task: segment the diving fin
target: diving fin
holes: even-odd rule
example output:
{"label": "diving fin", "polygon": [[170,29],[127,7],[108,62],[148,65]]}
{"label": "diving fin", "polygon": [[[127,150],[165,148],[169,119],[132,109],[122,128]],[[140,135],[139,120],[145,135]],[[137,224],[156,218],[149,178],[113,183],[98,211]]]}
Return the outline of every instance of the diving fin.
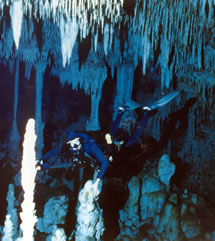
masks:
{"label": "diving fin", "polygon": [[179,91],[175,91],[171,93],[170,93],[163,97],[159,100],[148,106],[144,106],[140,104],[135,101],[131,100],[127,101],[121,108],[124,110],[134,110],[140,108],[144,109],[145,110],[150,110],[155,109],[161,107],[165,105],[171,101],[177,96],[178,96],[180,92]]}
{"label": "diving fin", "polygon": [[[180,92],[179,91],[175,91],[173,92],[168,94],[159,100],[155,102],[151,105],[149,105],[150,110],[151,109],[155,109],[161,107],[165,105],[171,101],[177,96],[178,96]],[[145,108],[145,107],[146,106],[142,107]]]}

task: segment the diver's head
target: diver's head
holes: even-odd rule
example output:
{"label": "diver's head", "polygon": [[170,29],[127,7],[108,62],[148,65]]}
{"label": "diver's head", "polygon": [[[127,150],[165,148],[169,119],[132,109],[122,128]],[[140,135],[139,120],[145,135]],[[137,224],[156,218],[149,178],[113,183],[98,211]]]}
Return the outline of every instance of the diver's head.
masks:
{"label": "diver's head", "polygon": [[75,151],[80,150],[82,145],[81,142],[80,138],[78,137],[76,138],[75,138],[67,142],[68,145],[69,143],[70,147],[71,148]]}
{"label": "diver's head", "polygon": [[113,140],[113,142],[117,147],[119,151],[123,145],[124,145],[127,140],[129,135],[127,130],[123,129],[124,128],[119,128],[116,133]]}

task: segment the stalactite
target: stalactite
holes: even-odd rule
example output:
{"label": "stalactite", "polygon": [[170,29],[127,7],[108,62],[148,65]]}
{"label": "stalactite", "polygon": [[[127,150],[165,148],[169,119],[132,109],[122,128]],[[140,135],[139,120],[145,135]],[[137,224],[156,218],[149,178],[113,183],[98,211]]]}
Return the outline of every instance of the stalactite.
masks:
{"label": "stalactite", "polygon": [[[180,75],[180,71],[184,70],[189,71],[190,65],[194,69],[198,69],[210,71],[214,66],[212,61],[204,67],[202,58],[206,50],[201,46],[210,40],[214,23],[214,6],[215,2],[212,0],[203,0],[199,1],[195,0],[184,1],[180,0],[174,1],[159,1],[155,0],[149,1],[144,0],[134,2],[134,16],[126,15],[125,9],[123,9],[123,1],[114,1],[109,0],[103,1],[63,0],[37,0],[33,2],[29,0],[23,1],[20,0],[16,1],[1,1],[0,8],[1,10],[6,3],[10,8],[12,22],[12,18],[15,4],[17,4],[19,11],[19,16],[25,15],[29,17],[29,22],[26,21],[26,17],[19,17],[22,23],[18,25],[23,30],[18,39],[18,29],[16,29],[17,33],[13,32],[15,44],[20,50],[15,52],[25,62],[34,64],[40,56],[34,34],[31,17],[43,19],[45,26],[48,21],[51,26],[50,19],[59,27],[63,22],[67,23],[75,19],[76,27],[70,25],[61,28],[63,66],[70,66],[66,70],[67,74],[62,74],[61,78],[62,82],[66,82],[73,83],[75,89],[82,87],[89,93],[92,86],[91,83],[86,83],[85,74],[83,79],[82,73],[78,73],[76,69],[72,72],[77,74],[76,80],[69,78],[69,73],[73,66],[69,62],[76,37],[76,34],[79,30],[81,38],[86,38],[90,33],[94,47],[94,51],[98,53],[98,35],[101,33],[103,40],[103,47],[105,55],[111,67],[111,73],[113,78],[115,66],[121,65],[125,58],[132,56],[129,61],[136,66],[141,58],[143,65],[143,74],[145,72],[151,56],[156,52],[160,55],[157,64],[160,64],[161,70],[161,80],[163,89],[171,87],[172,71],[174,67],[176,75]],[[14,56],[11,37],[11,29],[6,29],[6,25],[4,22],[0,45],[0,51],[1,55],[8,59]],[[124,25],[129,28],[128,45],[122,56],[119,53],[120,45],[117,43],[117,47],[113,47],[112,41],[117,42],[119,28]],[[58,59],[59,54],[58,50],[47,48],[48,43],[44,43],[44,50],[41,54],[43,57],[48,55],[48,52]],[[175,53],[174,60],[170,65],[169,60],[173,43],[175,47]],[[46,38],[46,42],[53,38],[51,31],[48,33],[44,32]],[[65,41],[66,38],[71,40],[69,48]],[[7,45],[7,50],[3,49],[3,43]],[[136,38],[136,45],[130,44]],[[68,30],[68,34],[63,30]],[[21,39],[20,45],[18,40]]]}
{"label": "stalactite", "polygon": [[13,117],[15,117],[12,119],[16,120],[17,113],[18,97],[18,89],[19,73],[19,69],[20,65],[19,63],[19,59],[17,59],[16,64],[16,69],[15,78],[14,93],[14,113]]}
{"label": "stalactite", "polygon": [[23,11],[22,0],[18,0],[13,2],[13,5],[10,6],[10,13],[12,25],[13,32],[15,44],[17,49],[19,48],[19,43],[21,32],[22,27]]}
{"label": "stalactite", "polygon": [[31,76],[32,64],[27,62],[25,64],[25,77],[28,81],[29,80]]}
{"label": "stalactite", "polygon": [[162,88],[166,87],[168,89],[170,84],[169,73],[168,63],[169,59],[169,54],[170,52],[169,47],[169,43],[167,39],[163,36],[165,38],[161,40],[161,56],[160,60],[161,70],[161,86]]}
{"label": "stalactite", "polygon": [[0,3],[0,21],[3,15],[4,6],[4,2],[2,0]]}
{"label": "stalactite", "polygon": [[104,44],[104,50],[106,56],[108,53],[109,39],[109,24],[107,23],[105,23],[104,32],[104,42],[103,46]]}
{"label": "stalactite", "polygon": [[131,101],[132,96],[133,84],[133,79],[134,69],[133,65],[131,65],[124,63],[124,65],[118,65],[117,72],[117,78],[116,95],[114,103],[114,110],[115,110],[113,118],[115,118],[118,110],[118,107],[127,103],[127,102]]}
{"label": "stalactite", "polygon": [[19,73],[19,67],[20,69],[19,59],[17,59],[16,63],[14,87],[14,101],[13,116],[13,120],[12,127],[10,135],[10,141],[9,139],[10,145],[10,156],[15,162],[19,156],[19,147],[20,137],[19,132],[17,126],[17,120],[16,122],[17,115],[18,97],[18,91]]}
{"label": "stalactite", "polygon": [[145,33],[143,39],[142,38],[143,44],[143,54],[142,58],[143,68],[143,73],[145,76],[146,71],[146,67],[148,60],[150,52],[150,42],[148,38],[147,33]]}
{"label": "stalactite", "polygon": [[102,87],[107,74],[105,71],[105,76],[102,72],[102,70],[98,72],[97,73],[97,77],[93,80],[96,81],[96,87],[94,84],[91,88],[91,114],[89,119],[86,124],[86,130],[91,131],[93,131],[100,130],[99,117],[99,105],[101,97],[102,91]]}
{"label": "stalactite", "polygon": [[96,52],[97,51],[98,37],[98,29],[97,27],[96,34],[94,36],[94,51]]}
{"label": "stalactite", "polygon": [[201,69],[202,69],[202,40],[200,36],[200,34],[199,34],[198,49],[198,68]]}
{"label": "stalactite", "polygon": [[37,41],[35,37],[34,31],[35,31],[33,22],[31,17],[27,18],[29,19],[23,18],[22,30],[21,37],[22,41],[26,44],[21,44],[19,47],[19,51],[17,51],[17,54],[22,61],[26,63],[31,63],[32,66],[37,60],[40,55],[40,53],[38,47]]}
{"label": "stalactite", "polygon": [[35,99],[36,105],[35,118],[36,132],[37,138],[36,145],[37,151],[36,155],[37,159],[41,158],[42,154],[43,144],[43,134],[44,124],[42,121],[42,98],[43,82],[43,78],[46,66],[46,64],[42,62],[41,63],[37,63],[36,68],[36,85],[35,83],[36,89],[36,101]]}
{"label": "stalactite", "polygon": [[70,63],[70,59],[72,54],[72,52],[75,42],[77,38],[78,32],[78,26],[76,22],[76,19],[74,18],[65,22],[63,15],[61,18],[60,24],[61,42],[62,55],[63,63],[63,67]]}
{"label": "stalactite", "polygon": [[14,62],[11,58],[8,62],[10,73],[13,74],[14,70]]}

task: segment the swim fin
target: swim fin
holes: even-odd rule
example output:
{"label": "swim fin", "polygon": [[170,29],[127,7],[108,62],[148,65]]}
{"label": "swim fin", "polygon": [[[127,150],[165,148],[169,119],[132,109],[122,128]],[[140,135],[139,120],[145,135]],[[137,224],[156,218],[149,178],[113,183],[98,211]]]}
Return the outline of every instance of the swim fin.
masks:
{"label": "swim fin", "polygon": [[171,93],[170,93],[159,100],[155,102],[151,105],[149,106],[151,109],[155,109],[161,107],[165,105],[171,101],[177,96],[178,96],[180,92],[179,91],[175,91]]}

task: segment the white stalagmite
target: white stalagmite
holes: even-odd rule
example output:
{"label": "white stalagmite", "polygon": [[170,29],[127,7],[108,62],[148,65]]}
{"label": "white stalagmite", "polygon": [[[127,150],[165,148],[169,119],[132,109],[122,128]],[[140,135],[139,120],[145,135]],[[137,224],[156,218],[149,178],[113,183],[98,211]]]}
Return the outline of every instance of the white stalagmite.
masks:
{"label": "white stalagmite", "polygon": [[2,241],[13,241],[12,235],[13,231],[13,224],[11,220],[11,215],[9,214],[6,215],[5,225],[3,231],[4,234],[2,238]]}
{"label": "white stalagmite", "polygon": [[51,241],[66,241],[67,240],[64,230],[61,228],[59,228],[55,230],[53,236],[51,237]]}
{"label": "white stalagmite", "polygon": [[23,9],[22,0],[17,0],[13,2],[13,3],[10,7],[10,13],[12,25],[13,33],[15,43],[17,50],[19,47],[19,42],[21,34],[22,25],[23,15]]}
{"label": "white stalagmite", "polygon": [[21,173],[21,179],[22,185],[24,192],[24,197],[23,201],[21,205],[22,209],[22,212],[20,213],[20,217],[22,221],[20,227],[23,231],[22,236],[22,241],[33,241],[34,239],[34,227],[37,221],[37,217],[35,215],[34,191],[35,185],[35,179],[37,170],[36,169],[36,156],[35,149],[36,137],[37,139],[35,132],[35,123],[34,119],[29,119],[26,126],[26,132],[24,137],[23,148],[23,155]]}
{"label": "white stalagmite", "polygon": [[11,241],[15,240],[16,236],[17,236],[18,220],[17,209],[16,211],[14,200],[15,202],[14,191],[14,186],[13,184],[9,184],[8,188],[7,199],[8,205],[7,209],[7,213],[6,217],[5,224],[3,231],[4,234],[2,238],[2,241]]}
{"label": "white stalagmite", "polygon": [[102,211],[99,206],[95,199],[96,193],[95,195],[95,190],[93,186],[93,182],[92,180],[88,180],[85,184],[82,190],[80,191],[78,199],[79,202],[77,210],[77,228],[75,234],[75,240],[78,241],[94,240],[99,241],[104,231],[104,225],[102,215]]}
{"label": "white stalagmite", "polygon": [[75,18],[74,18],[67,20],[66,21],[62,15],[60,22],[61,43],[62,56],[63,60],[63,67],[65,67],[67,63],[68,65],[70,64],[70,60],[75,42],[77,38],[78,32],[78,25]]}

